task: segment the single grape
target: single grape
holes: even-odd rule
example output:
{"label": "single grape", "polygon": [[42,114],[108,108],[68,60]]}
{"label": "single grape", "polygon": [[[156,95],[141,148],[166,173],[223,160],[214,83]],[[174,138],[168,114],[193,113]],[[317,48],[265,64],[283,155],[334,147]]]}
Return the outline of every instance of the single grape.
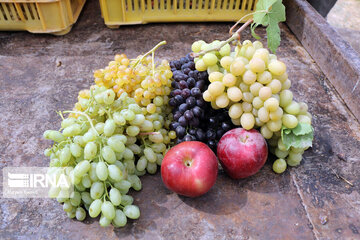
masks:
{"label": "single grape", "polygon": [[284,114],[282,117],[282,122],[284,126],[291,129],[296,127],[298,124],[298,120],[294,115],[288,114]]}
{"label": "single grape", "polygon": [[[80,125],[75,123],[67,127],[63,130],[62,135],[66,137],[71,137],[77,135],[79,135],[81,132],[81,127]],[[54,141],[58,140],[57,138],[61,139],[59,138],[61,137],[60,135],[56,135],[55,134],[55,132],[51,132],[50,137],[49,135],[49,139],[54,140]],[[52,133],[55,136],[51,136]]]}
{"label": "single grape", "polygon": [[291,86],[291,81],[288,79],[282,83],[282,89],[280,90],[286,90],[290,88]]}
{"label": "single grape", "polygon": [[109,198],[111,202],[114,206],[116,206],[120,205],[121,201],[121,194],[119,190],[115,188],[111,188],[111,190],[109,192]]}
{"label": "single grape", "polygon": [[82,207],[78,207],[76,210],[76,218],[78,221],[82,221],[84,220],[86,216],[86,212],[85,211]]}
{"label": "single grape", "polygon": [[280,81],[276,79],[273,79],[268,85],[267,83],[267,88],[268,86],[271,90],[273,94],[276,94],[280,92],[281,91],[282,85]]}
{"label": "single grape", "polygon": [[92,129],[89,129],[83,136],[82,138],[85,143],[90,143],[88,142],[93,141],[95,140],[97,136],[96,132]]}
{"label": "single grape", "polygon": [[121,205],[125,206],[130,205],[132,204],[134,200],[133,199],[131,196],[127,195],[123,195],[122,198]]}
{"label": "single grape", "polygon": [[276,98],[272,97],[268,99],[264,102],[264,106],[268,111],[272,112],[276,111],[279,106],[279,102]]}
{"label": "single grape", "polygon": [[279,174],[283,173],[286,169],[287,165],[285,160],[280,158],[276,160],[275,160],[273,164],[272,168],[274,172]]}
{"label": "single grape", "polygon": [[99,221],[100,226],[105,227],[109,226],[111,223],[111,219],[106,218],[103,214],[102,214]]}
{"label": "single grape", "polygon": [[263,125],[260,130],[260,131],[262,135],[265,139],[269,139],[273,136],[273,132],[265,125]]}
{"label": "single grape", "polygon": [[203,93],[203,99],[208,102],[210,102],[214,100],[214,98],[211,93],[207,90]]}
{"label": "single grape", "polygon": [[262,84],[267,84],[271,82],[272,80],[272,76],[270,72],[266,71],[263,72],[258,74],[257,81]]}
{"label": "single grape", "polygon": [[275,150],[275,154],[278,158],[282,158],[284,159],[288,156],[289,152],[287,150],[283,150],[285,151],[278,149],[280,148],[276,148]]}
{"label": "single grape", "polygon": [[224,69],[229,70],[230,70],[230,67],[234,59],[232,57],[228,56],[225,56],[221,58],[220,63],[220,64]]}
{"label": "single grape", "polygon": [[241,60],[235,59],[235,60],[230,66],[230,70],[231,74],[235,75],[233,76],[238,76],[242,75],[245,71],[246,70],[245,65]]}
{"label": "single grape", "polygon": [[265,107],[261,107],[258,111],[258,116],[259,120],[265,123],[269,121],[270,117],[269,116],[269,112]]}
{"label": "single grape", "polygon": [[285,111],[290,114],[295,115],[299,114],[300,110],[300,106],[297,102],[293,101],[283,109],[285,110]]}
{"label": "single grape", "polygon": [[251,104],[247,102],[242,102],[242,110],[246,113],[250,113],[252,110],[252,104]]}
{"label": "single grape", "polygon": [[270,72],[275,75],[281,75],[285,73],[286,71],[286,65],[282,62],[278,60],[274,60],[270,62],[268,66]]}
{"label": "single grape", "polygon": [[249,63],[250,70],[255,73],[261,73],[265,71],[265,62],[260,58],[255,58],[257,57],[253,58],[252,58]]}
{"label": "single grape", "polygon": [[210,66],[215,65],[217,63],[218,59],[215,54],[211,53],[206,53],[203,57],[202,59],[205,65]]}
{"label": "single grape", "polygon": [[235,85],[237,80],[235,76],[233,74],[229,73],[225,74],[222,80],[222,84],[223,83],[225,87],[231,87]]}
{"label": "single grape", "polygon": [[200,60],[198,60],[195,64],[195,66],[196,70],[200,71],[204,71],[207,70],[207,66],[201,58]]}
{"label": "single grape", "polygon": [[224,46],[220,48],[219,52],[221,56],[225,56],[230,54],[231,50],[231,48],[230,44],[225,44]]}
{"label": "single grape", "polygon": [[63,148],[60,152],[59,161],[60,159],[60,161],[63,165],[69,162],[71,158],[71,154],[72,155],[69,146],[68,148],[67,146]]}
{"label": "single grape", "polygon": [[101,206],[101,211],[104,216],[108,219],[111,220],[115,217],[115,210],[114,206],[111,202],[107,201],[104,201]]}
{"label": "single grape", "polygon": [[242,99],[243,95],[240,89],[239,88],[234,86],[235,87],[229,87],[227,90],[227,96],[230,100],[234,102],[238,102]]}
{"label": "single grape", "polygon": [[126,132],[129,136],[133,136],[133,137],[137,136],[140,132],[140,128],[137,126],[129,126],[126,128]]}
{"label": "single grape", "polygon": [[148,161],[153,163],[156,162],[156,155],[152,149],[147,147],[147,148],[144,149],[144,154],[146,158]]}
{"label": "single grape", "polygon": [[117,227],[122,227],[126,225],[127,223],[127,218],[125,214],[120,209],[116,209],[115,214],[115,216],[113,220],[112,221],[113,225]]}
{"label": "single grape", "polygon": [[255,120],[254,116],[250,113],[246,113],[242,114],[242,115],[240,119],[241,124],[244,129],[249,130],[253,128],[255,124]]}
{"label": "single grape", "polygon": [[101,181],[105,181],[107,179],[108,175],[109,175],[108,170],[105,163],[103,162],[99,162],[98,164],[97,162],[96,169],[96,174],[97,178],[101,180]]}
{"label": "single grape", "polygon": [[138,219],[140,216],[140,211],[138,207],[134,205],[128,205],[124,207],[123,211],[126,216],[131,219]]}
{"label": "single grape", "polygon": [[259,98],[263,101],[264,101],[271,97],[272,95],[272,91],[270,87],[262,87],[259,91]]}
{"label": "single grape", "polygon": [[280,92],[280,106],[284,108],[285,107],[287,106],[292,102],[293,98],[293,93],[289,90],[284,90]]}
{"label": "single grape", "polygon": [[270,130],[273,132],[277,132],[277,131],[281,130],[282,124],[282,120],[280,119],[275,121],[271,120],[266,123],[266,125],[269,129]]}
{"label": "single grape", "polygon": [[107,119],[109,120],[106,120],[104,128],[104,135],[108,137],[111,137],[109,136],[113,135],[114,132],[116,127],[115,121],[111,119]]}
{"label": "single grape", "polygon": [[261,97],[257,97],[253,98],[252,104],[255,109],[261,109],[259,108],[263,107],[264,102],[259,98]]}
{"label": "single grape", "polygon": [[302,159],[302,154],[300,153],[292,153],[290,150],[289,155],[286,160],[288,165],[291,166],[295,166],[299,165]]}
{"label": "single grape", "polygon": [[102,182],[94,182],[91,187],[90,190],[90,195],[92,199],[97,199],[101,198],[104,192],[104,186]]}
{"label": "single grape", "polygon": [[256,80],[257,76],[255,73],[250,70],[247,70],[243,75],[243,81],[244,83],[249,85],[253,84]]}
{"label": "single grape", "polygon": [[114,135],[109,138],[108,137],[107,143],[112,149],[113,151],[118,152],[122,152],[126,149],[125,148],[124,142],[126,142],[126,137],[123,135]]}
{"label": "single grape", "polygon": [[276,121],[282,118],[283,114],[283,112],[282,108],[278,107],[280,108],[277,108],[277,110],[273,112],[269,112],[271,113],[269,115],[271,120]]}
{"label": "single grape", "polygon": [[228,106],[229,102],[229,99],[226,93],[223,93],[217,97],[216,100],[216,105],[220,108],[226,108],[224,107]]}
{"label": "single grape", "polygon": [[259,45],[258,41],[256,41],[253,43],[253,47],[254,46],[256,50],[253,56],[253,58],[258,58],[262,59],[265,63],[266,64],[268,63],[269,59],[269,51],[267,49],[263,48],[263,47],[261,43]]}
{"label": "single grape", "polygon": [[196,53],[201,51],[201,47],[204,42],[202,41],[197,41],[193,43],[191,47],[192,51]]}
{"label": "single grape", "polygon": [[91,186],[91,180],[88,174],[86,174],[82,177],[81,182],[81,184],[86,188],[90,188]]}
{"label": "single grape", "polygon": [[89,161],[85,160],[84,160],[80,162],[75,166],[74,171],[74,175],[75,177],[79,177],[79,178],[83,176],[84,174],[88,172],[90,168],[90,164]]}
{"label": "single grape", "polygon": [[249,89],[249,87],[250,86],[244,83],[242,81],[239,85],[239,87],[243,93],[245,92],[249,92],[250,87]]}
{"label": "single grape", "polygon": [[220,95],[224,92],[225,88],[224,84],[221,82],[217,82],[217,81],[212,83],[208,86],[208,90],[212,97],[216,97]]}
{"label": "single grape", "polygon": [[252,95],[255,96],[259,96],[260,88],[261,90],[264,86],[260,83],[256,82],[252,84],[251,85],[249,89]]}
{"label": "single grape", "polygon": [[73,208],[72,203],[71,205],[70,201],[65,201],[63,205],[63,210],[66,212],[71,212]]}
{"label": "single grape", "polygon": [[116,161],[116,157],[115,153],[111,147],[109,146],[104,146],[102,149],[101,154],[102,152],[102,156],[107,163],[111,163],[110,164],[115,162]]}
{"label": "single grape", "polygon": [[84,203],[89,205],[94,201],[91,197],[89,192],[82,192],[81,194],[81,198]]}

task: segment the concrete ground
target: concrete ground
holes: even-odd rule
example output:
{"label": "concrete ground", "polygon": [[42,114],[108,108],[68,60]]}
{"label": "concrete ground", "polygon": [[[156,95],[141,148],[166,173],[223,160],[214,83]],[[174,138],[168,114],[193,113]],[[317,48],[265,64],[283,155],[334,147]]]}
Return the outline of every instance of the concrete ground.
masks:
{"label": "concrete ground", "polygon": [[[88,218],[83,222],[68,219],[60,204],[50,199],[0,199],[0,239],[199,239],[360,239],[360,161],[359,157],[360,141],[360,124],[348,110],[315,62],[285,25],[281,24],[282,41],[277,56],[286,63],[295,99],[307,102],[313,117],[315,136],[313,147],[306,152],[300,166],[288,169],[283,175],[277,175],[271,170],[272,156],[258,174],[246,179],[235,181],[230,179],[220,170],[216,184],[206,195],[195,199],[182,197],[167,190],[161,181],[160,174],[142,176],[143,190],[131,193],[141,210],[140,220],[129,221],[125,228],[118,229],[100,227],[97,220]],[[108,29],[101,18],[98,1],[90,0],[86,5],[77,23],[69,34],[61,37],[46,35],[36,35],[25,32],[0,32],[0,167],[17,166],[48,166],[49,160],[41,153],[50,143],[41,138],[45,129],[58,129],[61,121],[55,111],[71,109],[76,101],[78,91],[89,87],[93,81],[92,70],[104,67],[116,53],[125,53],[132,58],[147,51],[160,41],[167,40],[168,44],[157,51],[156,58],[177,59],[189,52],[192,41],[202,39],[208,41],[227,38],[227,32],[232,23],[182,23],[123,26],[116,30]],[[251,38],[250,31],[244,31],[243,39]],[[259,29],[258,34],[264,38],[265,30]],[[346,157],[342,160],[337,157],[338,153]],[[342,178],[351,182],[352,186],[345,182]]]}

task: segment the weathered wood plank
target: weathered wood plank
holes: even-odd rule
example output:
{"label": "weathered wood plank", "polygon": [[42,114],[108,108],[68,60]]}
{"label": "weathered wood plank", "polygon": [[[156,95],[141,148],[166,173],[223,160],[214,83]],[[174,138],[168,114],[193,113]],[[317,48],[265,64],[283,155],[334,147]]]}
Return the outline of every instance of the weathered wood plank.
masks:
{"label": "weathered wood plank", "polygon": [[360,120],[360,55],[351,47],[349,43],[342,39],[340,35],[331,27],[321,15],[317,13],[311,5],[306,0],[285,0],[284,3],[286,7],[287,18],[286,22],[289,27],[316,62],[335,88],[356,118]]}

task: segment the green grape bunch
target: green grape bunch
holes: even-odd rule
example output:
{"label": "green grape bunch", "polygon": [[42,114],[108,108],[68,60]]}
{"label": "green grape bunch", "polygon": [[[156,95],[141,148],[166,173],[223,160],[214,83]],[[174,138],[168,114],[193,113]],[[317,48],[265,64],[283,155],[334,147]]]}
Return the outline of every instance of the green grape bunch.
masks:
{"label": "green grape bunch", "polygon": [[[209,75],[208,79],[210,83],[207,90],[203,94],[203,99],[211,104],[214,109],[226,108],[233,123],[247,130],[255,128],[259,130],[263,137],[269,141],[270,151],[278,157],[273,166],[273,170],[278,173],[284,172],[287,165],[296,166],[300,164],[303,152],[311,146],[313,134],[311,125],[312,117],[308,110],[307,104],[303,102],[298,102],[293,99],[293,93],[289,90],[291,86],[291,81],[288,77],[286,65],[264,47],[260,41],[252,42],[248,40],[238,43],[232,52],[229,42],[216,40],[209,44],[201,40],[193,43],[192,48],[195,55],[195,66],[198,71],[207,71]],[[303,132],[299,129],[308,129]]]}
{"label": "green grape bunch", "polygon": [[[148,101],[146,106],[135,98],[135,90],[142,91],[140,84],[129,92],[124,91],[119,95],[111,85],[98,84],[91,86],[89,90],[83,90],[79,92],[78,100],[73,111],[58,112],[62,119],[60,130],[48,130],[44,132],[43,138],[54,141],[53,145],[43,153],[50,158],[50,167],[70,167],[65,173],[74,185],[74,192],[68,193],[63,189],[51,188],[48,195],[61,203],[69,218],[75,218],[80,221],[84,220],[87,214],[93,218],[100,216],[100,225],[104,227],[111,224],[115,227],[122,227],[126,225],[128,219],[139,219],[141,210],[133,204],[134,200],[128,193],[131,188],[137,191],[141,190],[142,184],[139,177],[147,173],[152,174],[156,173],[168,148],[172,145],[173,134],[168,129],[171,119],[171,109],[166,102],[166,95],[157,96]],[[139,56],[138,61],[152,61],[143,56]],[[156,72],[150,70],[146,72],[152,77]],[[163,61],[161,66],[169,68],[168,63]],[[154,69],[156,63],[146,65]],[[66,119],[63,114],[69,114]],[[119,66],[124,63],[118,62]]]}

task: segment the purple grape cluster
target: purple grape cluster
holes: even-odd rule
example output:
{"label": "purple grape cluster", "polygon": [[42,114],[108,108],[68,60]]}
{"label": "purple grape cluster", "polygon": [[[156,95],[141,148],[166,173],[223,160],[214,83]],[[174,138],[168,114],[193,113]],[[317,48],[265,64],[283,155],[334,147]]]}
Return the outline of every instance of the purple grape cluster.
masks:
{"label": "purple grape cluster", "polygon": [[202,93],[208,88],[208,75],[206,71],[200,72],[195,69],[195,63],[189,53],[185,57],[170,62],[170,66],[173,73],[173,80],[172,85],[173,89],[170,94],[169,105],[173,107],[173,121],[169,127],[176,132],[177,137],[176,144],[186,141],[200,141],[205,143],[216,152],[217,143],[223,134],[234,127],[225,109],[217,110],[212,109],[211,104],[203,100]]}

